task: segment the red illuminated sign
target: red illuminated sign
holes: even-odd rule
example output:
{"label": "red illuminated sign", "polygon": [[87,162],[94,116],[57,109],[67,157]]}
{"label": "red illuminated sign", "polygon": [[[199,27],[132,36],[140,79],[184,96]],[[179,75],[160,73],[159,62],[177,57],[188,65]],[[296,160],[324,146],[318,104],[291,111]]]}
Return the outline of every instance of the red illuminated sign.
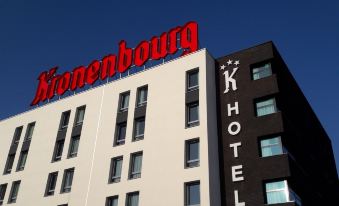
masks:
{"label": "red illuminated sign", "polygon": [[[42,72],[38,77],[39,83],[34,100],[32,101],[31,106],[35,105],[48,99],[52,99],[56,95],[62,96],[68,90],[73,91],[77,89],[82,88],[87,84],[92,85],[98,80],[104,80],[110,77],[114,77],[117,72],[123,73],[130,69],[133,64],[139,67],[144,65],[149,60],[157,60],[166,58],[166,56],[175,54],[179,48],[183,49],[182,56],[198,50],[198,24],[195,22],[189,22],[183,26],[179,26],[161,34],[160,37],[156,36],[152,37],[150,41],[141,41],[135,49],[128,48],[126,41],[122,40],[119,44],[119,50],[118,55],[111,54],[104,57],[101,61],[97,60],[92,61],[87,67],[83,66],[76,67],[72,72],[66,72],[60,75],[56,74],[57,66],[47,71]],[[178,45],[178,36],[180,40]]]}

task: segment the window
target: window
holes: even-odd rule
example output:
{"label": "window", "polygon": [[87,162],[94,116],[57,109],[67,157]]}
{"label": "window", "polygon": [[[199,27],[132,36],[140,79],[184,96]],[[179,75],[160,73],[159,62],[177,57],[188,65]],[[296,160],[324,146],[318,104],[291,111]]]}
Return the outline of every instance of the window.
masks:
{"label": "window", "polygon": [[63,139],[61,140],[57,140],[55,145],[53,158],[52,161],[57,161],[61,160],[62,155],[64,146],[64,142],[65,140]]}
{"label": "window", "polygon": [[22,151],[20,154],[20,155],[17,167],[17,171],[25,170],[24,169],[26,163],[28,152],[29,151]]}
{"label": "window", "polygon": [[0,187],[0,205],[3,205],[3,201],[6,193],[7,185],[8,184],[1,184]]}
{"label": "window", "polygon": [[25,137],[25,141],[31,140],[32,138],[33,133],[35,125],[35,122],[28,124],[26,133]]}
{"label": "window", "polygon": [[199,139],[192,139],[194,140],[190,140],[186,141],[186,167],[194,167],[199,166],[200,161],[199,160]]}
{"label": "window", "polygon": [[17,127],[15,130],[14,136],[13,138],[12,145],[17,145],[19,143],[21,135],[23,129],[22,125],[21,127]]}
{"label": "window", "polygon": [[138,88],[137,95],[137,107],[139,107],[147,104],[148,86],[147,88],[147,86],[143,86],[143,87]]}
{"label": "window", "polygon": [[196,182],[190,182],[185,184],[185,206],[199,206],[200,204],[200,182],[198,181]]}
{"label": "window", "polygon": [[109,181],[110,183],[115,182],[113,183],[120,182],[121,176],[121,172],[123,160],[123,159],[122,155],[121,157],[112,158],[111,163],[111,168]]}
{"label": "window", "polygon": [[65,111],[67,112],[63,112],[62,115],[60,125],[59,130],[61,130],[68,127],[70,116],[71,111]]}
{"label": "window", "polygon": [[264,63],[266,64],[262,64],[255,67],[253,67],[252,72],[252,76],[253,80],[256,80],[267,77],[272,75],[271,63]]}
{"label": "window", "polygon": [[197,103],[192,103],[187,105],[187,126],[190,127],[194,126],[199,124],[199,104]]}
{"label": "window", "polygon": [[145,117],[141,117],[143,118],[139,118],[135,120],[134,133],[133,141],[135,141],[140,140],[144,138],[145,121]]}
{"label": "window", "polygon": [[257,116],[262,116],[270,114],[277,112],[276,101],[275,103],[275,98],[271,98],[266,100],[260,101],[257,102],[256,105]]}
{"label": "window", "polygon": [[267,204],[271,204],[284,203],[289,201],[289,194],[287,185],[287,181],[286,180],[284,181],[273,182],[267,183],[265,184],[266,192],[266,198]]}
{"label": "window", "polygon": [[260,140],[261,153],[261,157],[265,157],[272,156],[276,155],[283,154],[283,149],[281,139],[281,137],[274,137],[272,138]]}
{"label": "window", "polygon": [[129,98],[130,94],[129,92],[125,92],[125,93],[120,94],[120,98],[119,111],[122,112],[127,111],[129,106]]}
{"label": "window", "polygon": [[117,130],[116,134],[117,133],[115,141],[115,145],[123,145],[125,143],[126,131],[126,122],[124,122],[117,125]]}
{"label": "window", "polygon": [[15,203],[17,199],[18,194],[21,181],[16,181],[12,183],[12,185],[9,197],[8,203]]}
{"label": "window", "polygon": [[138,206],[139,204],[139,192],[131,192],[133,193],[128,193],[127,195],[126,202],[126,206]]}
{"label": "window", "polygon": [[56,185],[58,174],[58,172],[53,172],[48,175],[48,178],[46,187],[45,196],[55,195],[54,194]]}
{"label": "window", "polygon": [[106,200],[106,206],[118,206],[118,196],[110,196],[112,197],[107,197]]}
{"label": "window", "polygon": [[12,169],[15,156],[15,154],[10,154],[12,155],[8,155],[5,168],[4,173],[4,174],[8,174],[12,172],[11,171]]}
{"label": "window", "polygon": [[138,152],[131,155],[130,170],[129,175],[129,179],[131,179],[140,178],[141,176],[142,160],[142,152]]}
{"label": "window", "polygon": [[64,172],[63,180],[62,184],[61,193],[63,193],[70,192],[71,190],[73,178],[74,172],[74,168],[69,168],[71,169],[66,169]]}
{"label": "window", "polygon": [[73,136],[70,141],[70,146],[68,156],[68,158],[76,157],[78,152],[79,144],[80,140],[80,136],[79,135],[77,136]]}
{"label": "window", "polygon": [[83,123],[84,118],[85,114],[85,108],[87,107],[83,106],[80,106],[82,107],[78,107],[76,112],[75,125],[79,125]]}
{"label": "window", "polygon": [[199,71],[200,70],[196,69],[192,71],[189,71],[187,74],[187,91],[191,91],[195,90],[199,88]]}

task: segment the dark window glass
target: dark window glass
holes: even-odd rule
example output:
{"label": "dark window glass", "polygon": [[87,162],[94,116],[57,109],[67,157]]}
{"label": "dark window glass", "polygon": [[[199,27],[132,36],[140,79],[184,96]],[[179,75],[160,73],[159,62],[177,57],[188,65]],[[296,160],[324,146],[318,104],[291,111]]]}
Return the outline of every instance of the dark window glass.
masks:
{"label": "dark window glass", "polygon": [[82,107],[78,107],[76,112],[75,125],[78,125],[83,123],[84,118],[85,114],[85,111],[86,107],[84,106],[80,106]]}
{"label": "dark window glass", "polygon": [[17,145],[19,143],[21,135],[23,128],[21,125],[19,128],[18,126],[15,130],[14,136],[13,138],[12,145]]}
{"label": "dark window glass", "polygon": [[8,184],[1,184],[0,187],[0,205],[3,205],[4,198],[6,193],[7,185]]}
{"label": "dark window glass", "polygon": [[21,181],[16,181],[14,182],[13,183],[11,189],[11,191],[9,197],[8,203],[15,203],[17,199],[19,190],[20,184]]}
{"label": "dark window glass", "polygon": [[186,167],[192,167],[199,166],[200,161],[199,156],[199,139],[192,139],[194,140],[190,140],[186,141]]}
{"label": "dark window glass", "polygon": [[20,154],[20,155],[17,167],[17,171],[25,170],[24,169],[26,163],[28,152],[29,151],[22,151]]}
{"label": "dark window glass", "polygon": [[117,125],[117,134],[116,136],[115,145],[123,145],[125,143],[126,131],[126,122],[122,123],[121,123]]}
{"label": "dark window glass", "polygon": [[68,204],[63,204],[61,205],[57,205],[60,206],[68,206]]}
{"label": "dark window glass", "polygon": [[25,137],[25,141],[31,140],[32,138],[35,126],[35,122],[28,124],[26,133]]}
{"label": "dark window glass", "polygon": [[122,165],[123,161],[123,157],[115,157],[117,158],[112,158],[111,163],[111,169],[109,182],[120,182],[121,176]]}
{"label": "dark window glass", "polygon": [[64,142],[65,140],[63,139],[61,140],[56,141],[56,142],[54,150],[54,154],[52,162],[53,161],[57,161],[61,160],[62,155],[64,146]]}
{"label": "dark window glass", "polygon": [[185,200],[186,206],[196,206],[200,205],[200,182],[193,182],[189,183],[186,183],[185,194]]}
{"label": "dark window glass", "polygon": [[68,157],[70,158],[75,157],[77,156],[79,145],[80,140],[80,136],[73,136],[71,139],[69,151]]}
{"label": "dark window glass", "polygon": [[199,77],[199,71],[197,70],[193,70],[195,71],[191,71],[187,73],[187,91],[191,91],[199,88],[199,80],[198,75]]}
{"label": "dark window glass", "polygon": [[127,195],[126,206],[138,206],[139,204],[139,192],[134,192],[132,193],[128,193]]}
{"label": "dark window glass", "polygon": [[188,120],[187,125],[189,127],[194,126],[198,124],[199,124],[199,104],[197,103],[191,103],[193,104],[188,104],[187,107],[187,122]]}
{"label": "dark window glass", "polygon": [[72,169],[68,169],[64,171],[63,181],[62,184],[61,193],[63,193],[70,192],[71,190],[73,178],[74,172],[74,168],[70,168]]}
{"label": "dark window glass", "polygon": [[4,174],[8,174],[11,173],[12,168],[13,166],[15,155],[16,154],[11,154],[10,156],[9,154],[6,162],[5,171],[4,169]]}
{"label": "dark window glass", "polygon": [[271,63],[270,65],[270,63],[267,63],[263,64],[253,67],[252,72],[252,76],[253,80],[256,80],[267,77],[272,75]]}
{"label": "dark window glass", "polygon": [[131,155],[130,170],[129,175],[129,179],[131,179],[140,178],[141,176],[142,160],[142,152],[138,152]]}
{"label": "dark window glass", "polygon": [[49,174],[46,187],[46,191],[45,195],[47,196],[52,195],[54,195],[56,185],[58,174],[58,172],[54,172]]}
{"label": "dark window glass", "polygon": [[127,111],[129,106],[129,98],[130,94],[131,93],[127,92],[120,95],[120,101],[119,108],[120,112]]}
{"label": "dark window glass", "polygon": [[139,107],[147,104],[148,88],[149,87],[146,86],[138,88],[137,95],[137,107]]}
{"label": "dark window glass", "polygon": [[107,197],[106,200],[106,206],[118,206],[118,196],[110,196],[112,197]]}
{"label": "dark window glass", "polygon": [[65,111],[67,112],[63,112],[62,115],[60,124],[60,128],[59,129],[61,130],[67,127],[68,127],[70,116],[71,112],[69,111]]}
{"label": "dark window glass", "polygon": [[139,118],[135,120],[134,132],[134,136],[133,140],[135,141],[140,140],[144,138],[145,121],[145,117],[141,117],[143,118]]}

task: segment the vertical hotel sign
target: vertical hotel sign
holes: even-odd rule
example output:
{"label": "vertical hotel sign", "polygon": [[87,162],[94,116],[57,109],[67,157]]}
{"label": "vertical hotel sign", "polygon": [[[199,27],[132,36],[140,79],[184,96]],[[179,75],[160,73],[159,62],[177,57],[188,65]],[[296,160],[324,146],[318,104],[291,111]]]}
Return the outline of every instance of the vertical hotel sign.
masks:
{"label": "vertical hotel sign", "polygon": [[[227,163],[225,170],[225,174],[230,174],[232,183],[232,192],[233,200],[231,205],[238,206],[244,206],[246,205],[245,201],[241,199],[241,195],[239,191],[240,186],[239,182],[246,180],[243,174],[243,164],[239,161],[239,156],[241,156],[240,149],[242,145],[241,137],[241,124],[237,117],[240,114],[239,103],[235,98],[227,98],[228,100],[232,99],[232,102],[228,102],[224,105],[221,104],[222,110],[226,110],[226,113],[220,113],[227,116],[221,118],[222,120],[226,119],[231,121],[224,126],[222,130],[223,133],[226,132],[226,135],[222,133],[222,137],[227,136],[227,147],[229,148],[223,148],[231,151],[225,154],[227,155],[231,155],[231,157],[224,157],[227,159],[231,159],[231,163],[230,167]],[[235,76],[239,69],[240,65],[240,60],[233,60],[229,59],[226,63],[220,66],[220,71],[222,78],[221,83],[222,87],[221,88],[220,95],[223,96],[222,99],[226,99],[225,95],[229,95],[238,91],[237,82]],[[220,124],[224,125],[225,121]],[[230,189],[229,185],[226,186]],[[227,175],[225,178],[229,178]],[[226,141],[224,138],[223,141]]]}

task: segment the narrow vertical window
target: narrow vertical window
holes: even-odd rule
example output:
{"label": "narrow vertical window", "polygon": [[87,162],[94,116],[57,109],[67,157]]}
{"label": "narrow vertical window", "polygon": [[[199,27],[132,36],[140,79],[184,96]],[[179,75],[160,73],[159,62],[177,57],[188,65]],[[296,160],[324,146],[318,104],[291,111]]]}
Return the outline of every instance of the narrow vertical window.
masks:
{"label": "narrow vertical window", "polygon": [[61,193],[66,193],[71,191],[72,183],[73,182],[74,168],[70,168],[72,169],[66,169],[64,172],[63,180],[61,189]]}
{"label": "narrow vertical window", "polygon": [[84,118],[85,114],[85,111],[86,107],[84,106],[80,106],[82,107],[78,107],[76,113],[75,121],[75,125],[79,125],[83,123]]}
{"label": "narrow vertical window", "polygon": [[68,127],[70,117],[71,111],[65,111],[67,112],[63,112],[62,115],[60,122],[60,125],[59,130],[60,130],[64,129]]}
{"label": "narrow vertical window", "polygon": [[131,192],[133,193],[128,193],[127,195],[126,202],[126,206],[138,206],[139,204],[139,192]]}
{"label": "narrow vertical window", "polygon": [[187,106],[187,127],[190,127],[195,126],[199,124],[199,103],[197,102],[189,104]]}
{"label": "narrow vertical window", "polygon": [[25,141],[31,140],[33,135],[33,133],[35,126],[35,122],[31,123],[29,123],[27,127],[27,129],[25,137]]}
{"label": "narrow vertical window", "polygon": [[79,144],[80,140],[80,136],[79,135],[71,137],[69,150],[68,157],[69,158],[76,157],[78,152]]}
{"label": "narrow vertical window", "polygon": [[186,141],[186,167],[194,167],[199,166],[200,162],[199,155],[199,139],[192,139],[194,140],[190,140]]}
{"label": "narrow vertical window", "polygon": [[275,155],[283,154],[283,147],[281,141],[281,137],[279,136],[280,137],[275,137],[267,139],[260,140],[261,154],[262,157],[274,156]]}
{"label": "narrow vertical window", "polygon": [[110,196],[112,197],[107,197],[106,200],[106,204],[104,205],[109,206],[118,206],[118,196]]}
{"label": "narrow vertical window", "polygon": [[257,116],[262,116],[270,114],[275,113],[277,112],[276,101],[275,103],[275,98],[271,98],[269,99],[256,102],[256,106]]}
{"label": "narrow vertical window", "polygon": [[4,198],[6,193],[7,188],[7,184],[1,184],[0,187],[0,205],[3,205]]}
{"label": "narrow vertical window", "polygon": [[144,138],[145,122],[145,117],[141,117],[143,118],[139,118],[135,120],[134,132],[133,141],[135,141],[140,140]]}
{"label": "narrow vertical window", "polygon": [[123,145],[125,143],[126,131],[126,126],[127,126],[126,122],[122,122],[124,123],[121,123],[117,125],[116,133],[115,144],[113,145]]}
{"label": "narrow vertical window", "polygon": [[143,86],[143,87],[138,88],[137,95],[137,107],[139,107],[147,104],[148,88],[147,86]]}
{"label": "narrow vertical window", "polygon": [[15,155],[16,154],[10,154],[12,155],[8,155],[5,167],[4,174],[8,174],[11,173],[14,161]]}
{"label": "narrow vertical window", "polygon": [[23,128],[21,125],[19,128],[18,126],[15,130],[14,136],[13,138],[12,145],[18,145],[20,140],[21,135]]}
{"label": "narrow vertical window", "polygon": [[20,185],[21,181],[16,181],[12,183],[12,185],[8,201],[8,203],[15,203],[17,199]]}
{"label": "narrow vertical window", "polygon": [[48,175],[48,178],[46,187],[45,196],[55,195],[54,194],[56,185],[58,174],[58,172],[53,172]]}
{"label": "narrow vertical window", "polygon": [[17,171],[25,170],[24,169],[26,163],[28,152],[29,151],[22,151],[20,154],[20,155],[17,167]]}
{"label": "narrow vertical window", "polygon": [[199,70],[197,69],[193,69],[195,70],[189,71],[187,73],[187,91],[191,91],[195,90],[199,88]]}
{"label": "narrow vertical window", "polygon": [[112,158],[111,163],[111,168],[109,182],[112,183],[120,182],[121,176],[122,165],[123,161],[123,157],[122,156],[120,157]]}
{"label": "narrow vertical window", "polygon": [[129,106],[129,101],[130,93],[128,92],[127,92],[120,94],[120,96],[119,111],[122,112],[127,111]]}
{"label": "narrow vertical window", "polygon": [[131,155],[130,166],[129,179],[131,179],[140,178],[141,176],[142,160],[142,156],[143,156],[142,152],[138,152]]}
{"label": "narrow vertical window", "polygon": [[263,63],[265,64],[261,64],[252,68],[252,79],[255,80],[261,79],[272,75],[271,63]]}
{"label": "narrow vertical window", "polygon": [[198,181],[196,182],[190,182],[185,184],[185,206],[199,206],[200,204],[200,182]]}
{"label": "narrow vertical window", "polygon": [[55,162],[53,161],[57,161],[61,160],[62,155],[64,146],[64,141],[65,141],[63,138],[62,140],[58,140],[56,141],[54,150],[53,157],[52,161]]}

